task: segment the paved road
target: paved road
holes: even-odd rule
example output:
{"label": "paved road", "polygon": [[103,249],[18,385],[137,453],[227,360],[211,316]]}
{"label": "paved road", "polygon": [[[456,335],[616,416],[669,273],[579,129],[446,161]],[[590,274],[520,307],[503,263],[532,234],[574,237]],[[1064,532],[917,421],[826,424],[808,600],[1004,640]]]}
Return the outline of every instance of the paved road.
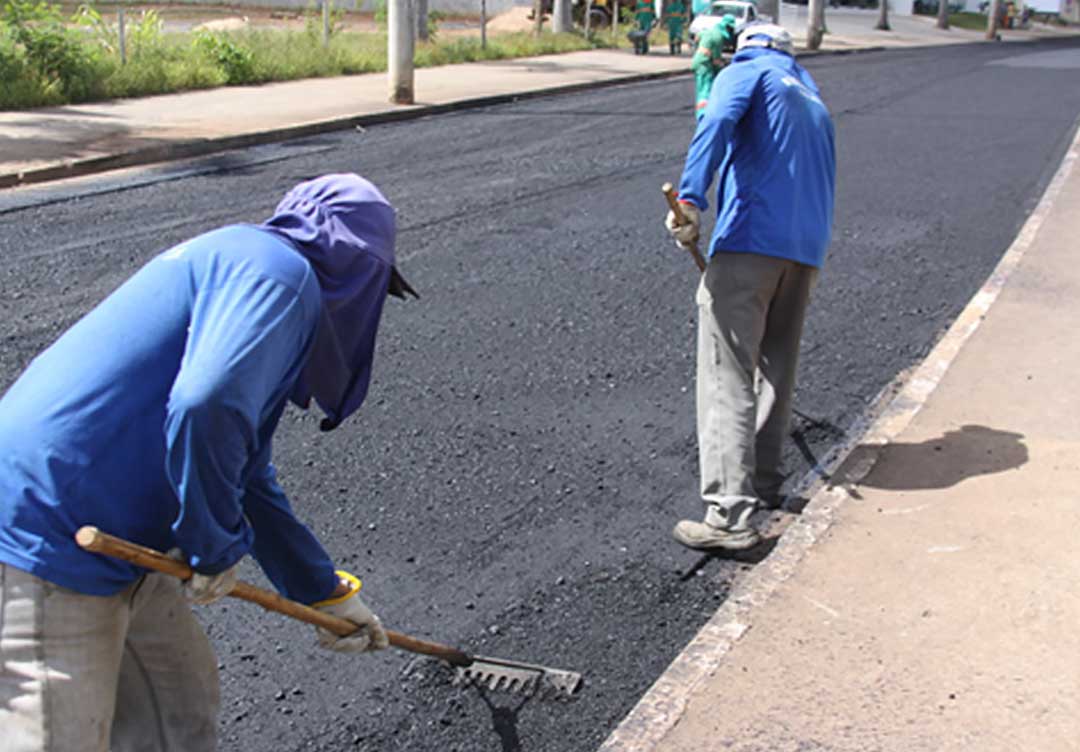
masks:
{"label": "paved road", "polygon": [[[224,691],[222,750],[586,750],[597,745],[720,602],[750,561],[702,560],[669,542],[669,528],[680,515],[696,514],[693,410],[694,272],[663,238],[659,183],[677,176],[689,136],[691,81],[685,79],[556,98],[319,138],[276,151],[226,156],[188,172],[152,173],[146,184],[93,181],[75,192],[53,188],[0,196],[0,385],[7,385],[29,358],[157,250],[220,223],[260,220],[293,182],[329,170],[356,170],[380,183],[401,211],[400,264],[423,295],[421,302],[387,304],[372,393],[359,416],[333,434],[319,434],[316,416],[287,412],[275,453],[287,490],[333,554],[364,577],[369,600],[390,625],[486,653],[578,668],[588,684],[573,702],[551,703],[448,689],[437,670],[394,653],[357,661],[316,651],[310,631],[233,603],[201,611],[220,654]],[[840,158],[836,238],[808,322],[798,408],[841,431],[858,421],[876,394],[923,353],[986,277],[1055,168],[1080,112],[1080,44],[968,46],[809,60],[836,118]],[[800,420],[790,454],[798,475],[837,440],[838,433]]]}

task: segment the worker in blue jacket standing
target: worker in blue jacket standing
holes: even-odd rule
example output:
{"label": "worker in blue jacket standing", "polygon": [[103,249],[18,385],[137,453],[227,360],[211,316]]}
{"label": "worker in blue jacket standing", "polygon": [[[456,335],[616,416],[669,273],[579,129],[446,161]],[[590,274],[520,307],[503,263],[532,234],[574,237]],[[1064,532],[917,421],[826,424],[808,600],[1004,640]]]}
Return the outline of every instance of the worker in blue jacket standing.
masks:
{"label": "worker in blue jacket standing", "polygon": [[677,540],[690,548],[739,550],[755,546],[760,539],[749,518],[760,505],[773,506],[782,503],[782,451],[789,427],[799,345],[806,307],[830,239],[834,197],[835,167],[834,131],[830,116],[813,79],[793,58],[790,34],[777,25],[755,24],[742,31],[732,63],[717,76],[688,152],[678,194],[684,222],[670,212],[665,225],[681,245],[696,243],[711,183],[719,175],[717,220],[708,249],[709,262],[698,289],[697,415],[701,495],[705,505],[704,521],[682,520],[673,530]]}
{"label": "worker in blue jacket standing", "polygon": [[[250,552],[281,594],[357,623],[358,630],[344,639],[320,630],[319,644],[339,651],[360,652],[387,646],[381,622],[358,596],[359,580],[335,567],[315,536],[294,515],[271,463],[271,438],[288,401],[306,409],[313,400],[325,415],[321,428],[332,430],[359,407],[367,392],[377,329],[386,295],[413,292],[394,267],[395,217],[393,208],[369,181],[349,174],[320,177],[295,186],[263,225],[233,225],[207,233],[159,254],[36,358],[0,401],[0,727],[6,751],[211,750],[217,745],[218,669],[208,639],[185,602],[208,603],[231,591],[238,561]],[[187,583],[81,550],[73,536],[85,524],[184,559],[196,573]]]}

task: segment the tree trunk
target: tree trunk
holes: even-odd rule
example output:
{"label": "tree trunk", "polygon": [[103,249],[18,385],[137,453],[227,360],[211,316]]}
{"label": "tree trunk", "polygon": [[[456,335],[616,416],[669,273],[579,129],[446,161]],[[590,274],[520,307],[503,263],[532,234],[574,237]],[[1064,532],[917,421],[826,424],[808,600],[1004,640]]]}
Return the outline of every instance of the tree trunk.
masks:
{"label": "tree trunk", "polygon": [[948,10],[948,2],[945,0],[939,0],[939,4],[937,16],[937,28],[946,30],[949,29]]}
{"label": "tree trunk", "polygon": [[1000,10],[1000,0],[991,0],[986,36],[987,40],[996,40],[998,32],[998,17]]}
{"label": "tree trunk", "polygon": [[554,33],[564,33],[572,31],[571,0],[554,0],[551,23],[551,28]]}
{"label": "tree trunk", "polygon": [[874,29],[885,31],[891,30],[888,19],[888,0],[878,0],[879,4],[879,12],[878,21]]}
{"label": "tree trunk", "polygon": [[824,0],[809,0],[808,9],[807,48],[810,50],[816,50],[820,48],[823,36],[824,26]]}
{"label": "tree trunk", "polygon": [[429,36],[428,31],[428,0],[412,0],[415,4],[416,18],[416,35],[419,40],[427,41]]}

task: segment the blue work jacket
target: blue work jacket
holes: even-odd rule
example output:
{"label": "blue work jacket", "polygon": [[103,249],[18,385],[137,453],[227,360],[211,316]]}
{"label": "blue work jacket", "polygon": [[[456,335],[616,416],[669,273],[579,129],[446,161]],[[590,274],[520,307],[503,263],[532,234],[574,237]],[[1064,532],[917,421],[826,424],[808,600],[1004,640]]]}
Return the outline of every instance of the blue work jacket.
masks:
{"label": "blue work jacket", "polygon": [[707,255],[719,252],[746,252],[788,259],[813,267],[822,267],[831,234],[835,181],[834,125],[811,76],[789,54],[766,48],[750,48],[739,51],[714,80],[704,117],[699,121],[689,149],[679,189],[679,199],[691,202],[703,211],[708,208],[707,194],[715,176],[719,173],[717,218]]}
{"label": "blue work jacket", "polygon": [[237,225],[206,233],[157,256],[37,357],[0,401],[0,561],[86,595],[106,595],[120,590],[145,572],[131,564],[81,550],[72,536],[86,524],[161,551],[179,546],[197,572],[216,575],[251,552],[276,588],[289,597],[308,603],[325,598],[338,584],[331,561],[312,533],[295,518],[271,463],[271,437],[314,340],[321,309],[320,287],[309,263],[287,239],[253,226]]}

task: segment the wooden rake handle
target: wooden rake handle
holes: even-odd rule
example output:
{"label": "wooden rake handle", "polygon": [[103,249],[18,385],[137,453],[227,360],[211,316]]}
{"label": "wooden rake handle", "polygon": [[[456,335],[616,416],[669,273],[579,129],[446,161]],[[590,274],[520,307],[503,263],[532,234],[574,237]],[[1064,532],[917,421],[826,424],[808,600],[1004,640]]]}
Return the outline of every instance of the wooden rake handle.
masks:
{"label": "wooden rake handle", "polygon": [[[663,183],[662,190],[670,209],[674,213],[677,224],[681,225],[686,223],[686,218],[677,200],[677,196],[673,186],[670,182]],[[695,242],[688,249],[700,272],[704,272],[706,268],[706,264],[697,247]]]}
{"label": "wooden rake handle", "polygon": [[[195,573],[185,562],[176,560],[157,551],[107,534],[92,526],[84,526],[77,531],[75,537],[79,546],[88,551],[118,558],[139,566],[186,580]],[[339,618],[239,580],[228,595],[257,604],[263,608],[325,629],[339,636],[346,636],[357,630],[353,622]],[[465,653],[450,646],[418,639],[392,630],[385,630],[391,645],[412,652],[436,657],[456,666],[470,666],[474,660]]]}

